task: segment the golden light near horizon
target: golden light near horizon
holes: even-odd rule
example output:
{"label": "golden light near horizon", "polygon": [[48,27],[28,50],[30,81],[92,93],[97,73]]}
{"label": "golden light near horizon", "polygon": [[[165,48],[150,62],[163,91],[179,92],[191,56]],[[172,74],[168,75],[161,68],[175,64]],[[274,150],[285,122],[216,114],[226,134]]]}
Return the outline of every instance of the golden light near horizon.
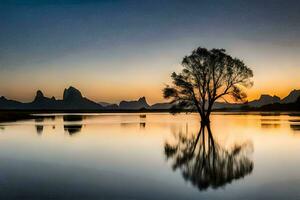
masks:
{"label": "golden light near horizon", "polygon": [[[101,61],[87,62],[83,64],[78,64],[78,70],[61,70],[60,75],[64,79],[57,79],[57,70],[40,70],[31,72],[20,70],[6,72],[7,76],[0,79],[0,90],[2,95],[8,98],[24,101],[31,101],[34,96],[36,91],[40,89],[48,96],[54,96],[57,98],[62,98],[63,89],[72,85],[80,89],[85,96],[97,102],[102,101],[117,103],[123,100],[134,100],[140,97],[145,96],[150,104],[161,102],[165,102],[162,95],[162,90],[165,84],[171,84],[170,74],[174,71],[180,71],[181,67],[180,62],[183,56],[189,53],[191,50],[187,48],[185,52],[172,54],[168,57],[159,57],[153,56],[146,61],[141,60],[134,63],[124,60],[123,66],[132,66],[130,70],[126,69],[117,71],[102,70],[96,67],[104,65]],[[253,87],[246,90],[249,100],[257,99],[262,94],[276,95],[282,98],[286,96],[292,89],[299,89],[300,72],[300,68],[294,67],[296,60],[292,60],[289,62],[275,60],[269,57],[257,59],[256,55],[237,53],[237,49],[233,48],[230,52],[240,58],[244,58],[247,65],[253,69],[254,73],[253,79],[254,83]],[[89,73],[82,73],[80,69],[85,69],[85,66],[93,66]],[[285,70],[282,70],[281,66],[285,62]],[[12,82],[10,77],[14,77],[17,81]],[[106,64],[107,68],[114,67],[110,64]],[[49,69],[54,67],[48,64]],[[273,69],[266,72],[267,71],[263,69]],[[156,60],[152,63],[150,60]],[[143,68],[138,67],[143,65]]]}
{"label": "golden light near horizon", "polygon": [[[145,96],[150,103],[165,102],[162,95],[162,90],[165,85],[171,82],[169,75],[173,71],[169,70],[169,72],[165,72],[162,76],[147,72],[140,72],[139,79],[136,79],[124,73],[117,74],[107,74],[107,76],[113,76],[114,78],[110,80],[107,78],[100,75],[96,77],[78,77],[73,74],[76,78],[76,81],[63,80],[62,82],[54,81],[55,75],[47,77],[48,81],[40,81],[36,78],[29,76],[29,74],[27,79],[26,74],[12,75],[20,80],[23,83],[18,82],[10,83],[9,77],[1,79],[2,84],[0,86],[1,95],[5,96],[8,98],[24,101],[31,101],[39,88],[48,96],[54,96],[57,98],[62,98],[63,89],[72,85],[80,89],[85,96],[90,98],[95,101],[105,101],[115,103],[117,103],[122,100],[134,100],[140,97]],[[283,72],[271,73],[267,78],[263,74],[255,73],[253,78],[254,84],[252,88],[246,90],[249,100],[257,99],[262,94],[276,95],[282,98],[286,96],[292,89],[299,89],[298,79],[300,80],[298,69]],[[32,82],[27,82],[28,79],[33,80]],[[178,65],[176,69],[180,69]],[[157,76],[154,78],[150,77],[152,76]],[[127,81],[125,77],[129,77]],[[49,85],[48,80],[51,84]]]}
{"label": "golden light near horizon", "polygon": [[[278,18],[271,11],[259,8],[255,9],[260,15],[254,15],[245,10],[245,19],[237,18],[235,12],[229,14],[221,12],[215,12],[214,10],[199,12],[193,9],[189,11],[195,17],[181,16],[176,16],[176,9],[171,6],[164,13],[154,9],[155,17],[150,18],[139,11],[128,16],[115,15],[115,19],[111,17],[109,13],[104,12],[103,17],[96,14],[87,21],[81,21],[92,12],[97,13],[103,10],[100,3],[96,6],[85,5],[80,13],[73,11],[81,5],[71,5],[75,8],[65,8],[64,13],[57,5],[32,7],[32,12],[24,22],[22,15],[26,15],[26,8],[21,6],[11,7],[11,13],[3,9],[4,20],[8,23],[3,24],[3,36],[7,35],[11,37],[0,37],[0,43],[3,47],[0,62],[0,94],[8,98],[23,101],[31,101],[37,89],[43,90],[46,95],[61,98],[63,89],[71,85],[80,89],[84,95],[96,101],[105,101],[116,103],[122,100],[133,100],[145,95],[149,103],[163,102],[162,89],[166,84],[170,84],[170,74],[181,69],[180,63],[183,57],[199,46],[209,48],[225,48],[230,55],[242,59],[254,72],[254,86],[247,90],[249,100],[257,99],[262,93],[284,97],[293,89],[299,89],[300,69],[299,65],[300,59],[298,55],[300,42],[297,36],[297,29],[290,33],[287,29],[282,29],[280,25],[284,25],[293,28],[296,21],[291,20],[287,22],[279,21],[275,25],[271,18]],[[50,18],[61,17],[67,20],[57,22],[51,21],[45,26],[42,11],[48,11]],[[29,37],[25,38],[14,24],[21,24]],[[113,26],[108,24],[106,19],[111,19],[116,24]],[[215,20],[210,20],[205,16],[210,16],[214,13]],[[270,19],[260,16],[270,12]],[[133,21],[138,16],[143,16],[140,21]],[[237,26],[229,26],[233,20]],[[107,29],[101,29],[104,23]],[[161,30],[160,34],[152,30]],[[32,27],[26,26],[29,21]],[[165,17],[166,12],[171,17]],[[254,18],[258,20],[248,20]]]}

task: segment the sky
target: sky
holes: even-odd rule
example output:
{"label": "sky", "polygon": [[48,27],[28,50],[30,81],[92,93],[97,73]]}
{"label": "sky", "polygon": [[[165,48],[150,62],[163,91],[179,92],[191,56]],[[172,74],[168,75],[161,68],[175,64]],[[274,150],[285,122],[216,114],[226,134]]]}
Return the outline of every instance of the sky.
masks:
{"label": "sky", "polygon": [[209,48],[224,48],[232,56],[242,59],[254,72],[254,86],[247,90],[249,100],[257,98],[262,94],[277,95],[284,98],[292,89],[300,89],[300,1],[279,0],[242,0],[238,1],[230,0],[184,1],[168,0],[131,1],[59,0],[0,0],[0,96],[23,101],[31,101],[38,89],[42,90],[46,96],[62,97],[63,89],[72,85],[77,88],[87,97],[95,101],[103,101],[115,103],[121,100],[133,100],[145,95],[149,103],[165,101],[162,95],[162,90],[165,85],[171,83],[170,74],[174,71],[179,72],[181,68],[180,63],[183,57],[199,46]]}

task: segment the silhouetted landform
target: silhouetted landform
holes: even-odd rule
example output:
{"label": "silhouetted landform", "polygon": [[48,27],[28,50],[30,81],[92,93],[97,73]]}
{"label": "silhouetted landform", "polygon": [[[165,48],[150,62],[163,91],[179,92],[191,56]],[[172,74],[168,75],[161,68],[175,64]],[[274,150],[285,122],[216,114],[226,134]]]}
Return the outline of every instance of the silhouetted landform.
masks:
{"label": "silhouetted landform", "polygon": [[81,92],[75,88],[73,87],[69,87],[69,88],[64,90],[63,99],[62,103],[64,109],[76,109],[80,108],[81,109],[100,109],[104,108],[100,105],[82,96]]}
{"label": "silhouetted landform", "polygon": [[36,95],[33,101],[29,103],[23,103],[16,101],[11,100],[7,100],[5,97],[1,97],[0,100],[0,109],[3,110],[96,110],[103,109],[103,106],[100,105],[82,96],[81,92],[75,88],[73,87],[69,87],[69,88],[64,90],[63,96],[63,100],[57,100],[53,97],[51,98],[45,97],[41,90],[37,91]]}
{"label": "silhouetted landform", "polygon": [[225,103],[222,105],[214,107],[214,109],[226,110],[230,109],[235,110],[243,110],[248,111],[246,110],[261,111],[300,111],[299,104],[298,102],[297,104],[297,99],[300,98],[300,90],[294,90],[289,93],[289,95],[282,99],[275,95],[273,96],[267,95],[265,94],[261,95],[259,99],[255,100],[242,104],[229,104]]}
{"label": "silhouetted landform", "polygon": [[251,107],[260,107],[264,105],[278,103],[280,103],[280,99],[279,97],[274,95],[274,96],[267,95],[263,94],[265,95],[261,95],[259,99],[248,102],[248,104],[247,105]]}
{"label": "silhouetted landform", "polygon": [[148,109],[150,107],[148,103],[146,102],[146,98],[144,97],[142,97],[137,100],[139,101],[121,101],[118,108],[121,109],[129,110],[133,110]]}
{"label": "silhouetted landform", "polygon": [[[172,111],[173,103],[158,103],[151,105],[148,104],[146,98],[142,97],[137,100],[129,101],[121,101],[119,105],[102,102],[97,103],[83,96],[79,90],[71,86],[63,91],[63,99],[55,99],[55,97],[45,97],[42,91],[38,90],[34,99],[32,102],[26,103],[8,99],[4,97],[0,97],[0,112],[9,111],[21,111],[26,112],[32,111],[29,113],[36,112],[167,112]],[[276,96],[262,95],[259,99],[244,103],[236,103],[216,102],[213,106],[213,111],[300,111],[299,101],[298,103],[297,100],[300,96],[300,90],[292,90],[288,96],[282,99]],[[190,108],[188,109],[180,109],[184,111],[194,112],[194,109]],[[12,115],[6,117],[7,119],[17,117]],[[5,116],[0,116],[0,120],[5,118]],[[26,113],[22,113],[23,116]]]}
{"label": "silhouetted landform", "polygon": [[297,101],[297,100],[300,96],[300,90],[294,90],[290,92],[290,94],[281,100],[281,103],[287,104],[288,103],[293,103]]}
{"label": "silhouetted landform", "polygon": [[253,151],[253,147],[252,143],[248,142],[240,144],[235,144],[231,149],[227,149],[218,144],[214,139],[209,125],[202,125],[198,134],[188,137],[187,134],[180,133],[175,136],[176,143],[174,144],[165,143],[164,151],[167,159],[172,161],[172,169],[175,171],[180,170],[183,178],[201,191],[210,188],[216,189],[217,188],[222,187],[231,182],[242,178],[250,174],[253,170],[253,161],[248,157]]}
{"label": "silhouetted landform", "polygon": [[110,109],[115,110],[113,109],[117,109],[120,107],[116,104],[113,104],[105,102],[100,102],[97,104],[99,104],[104,107],[106,108],[104,109]]}
{"label": "silhouetted landform", "polygon": [[158,110],[164,109],[167,110],[171,109],[172,105],[171,103],[155,103],[157,104],[153,104],[151,107],[151,109]]}
{"label": "silhouetted landform", "polygon": [[29,114],[30,113],[17,112],[13,112],[4,111],[0,112],[0,122],[14,122],[19,120],[32,119],[36,118],[37,117]]}
{"label": "silhouetted landform", "polygon": [[[277,103],[265,105],[255,110],[262,111],[300,111],[300,97],[297,97],[299,98],[295,101],[297,102],[291,103]],[[251,110],[250,108],[249,110]]]}
{"label": "silhouetted landform", "polygon": [[[261,95],[261,97],[257,100],[251,101],[247,103],[243,104],[234,108],[231,108],[231,110],[252,111],[300,111],[300,90],[294,90],[290,92],[288,96],[282,99],[276,96],[265,95]],[[224,107],[219,109],[217,110],[230,110],[230,108],[226,107]]]}

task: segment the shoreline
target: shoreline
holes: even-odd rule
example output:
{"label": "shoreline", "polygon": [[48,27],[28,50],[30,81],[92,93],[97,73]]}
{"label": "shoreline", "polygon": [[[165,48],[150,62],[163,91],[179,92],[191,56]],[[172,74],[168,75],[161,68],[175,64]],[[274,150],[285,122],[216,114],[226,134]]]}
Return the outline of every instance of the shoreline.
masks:
{"label": "shoreline", "polygon": [[[20,120],[33,119],[43,117],[38,114],[49,114],[53,115],[58,114],[71,114],[69,115],[76,114],[124,114],[129,113],[127,114],[135,113],[139,114],[146,113],[166,113],[173,114],[168,110],[99,110],[43,110],[0,110],[0,122],[12,122]],[[271,111],[261,110],[214,110],[211,115],[223,113],[226,114],[238,115],[242,114],[263,115],[284,115],[284,114],[300,116],[300,110],[279,110],[281,111],[275,110]],[[192,113],[197,113],[197,111],[189,110],[182,110],[175,114],[187,113],[185,114]]]}

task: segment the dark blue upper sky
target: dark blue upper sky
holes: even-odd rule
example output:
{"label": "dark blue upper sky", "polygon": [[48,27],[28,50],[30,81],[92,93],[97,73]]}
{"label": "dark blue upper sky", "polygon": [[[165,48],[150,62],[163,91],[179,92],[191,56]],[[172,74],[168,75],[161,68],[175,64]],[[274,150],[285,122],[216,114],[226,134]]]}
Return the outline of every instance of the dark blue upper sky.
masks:
{"label": "dark blue upper sky", "polygon": [[[169,83],[168,75],[173,71],[180,69],[179,64],[183,56],[187,54],[194,48],[200,45],[209,48],[225,48],[231,54],[244,60],[255,72],[255,86],[252,90],[253,98],[259,91],[271,93],[276,93],[269,81],[281,82],[276,91],[281,94],[285,94],[286,90],[297,86],[296,79],[300,77],[296,75],[299,71],[300,27],[300,1],[271,0],[267,1],[232,1],[228,0],[208,1],[177,1],[173,0],[165,1],[89,1],[71,0],[48,1],[44,0],[25,1],[0,0],[0,93],[9,97],[29,100],[37,88],[45,90],[51,95],[61,96],[62,88],[72,84],[82,89],[85,94],[97,100],[117,101],[121,99],[136,98],[141,95],[146,95],[152,102],[161,100],[161,89],[164,83]],[[271,73],[272,79],[265,76]]]}

